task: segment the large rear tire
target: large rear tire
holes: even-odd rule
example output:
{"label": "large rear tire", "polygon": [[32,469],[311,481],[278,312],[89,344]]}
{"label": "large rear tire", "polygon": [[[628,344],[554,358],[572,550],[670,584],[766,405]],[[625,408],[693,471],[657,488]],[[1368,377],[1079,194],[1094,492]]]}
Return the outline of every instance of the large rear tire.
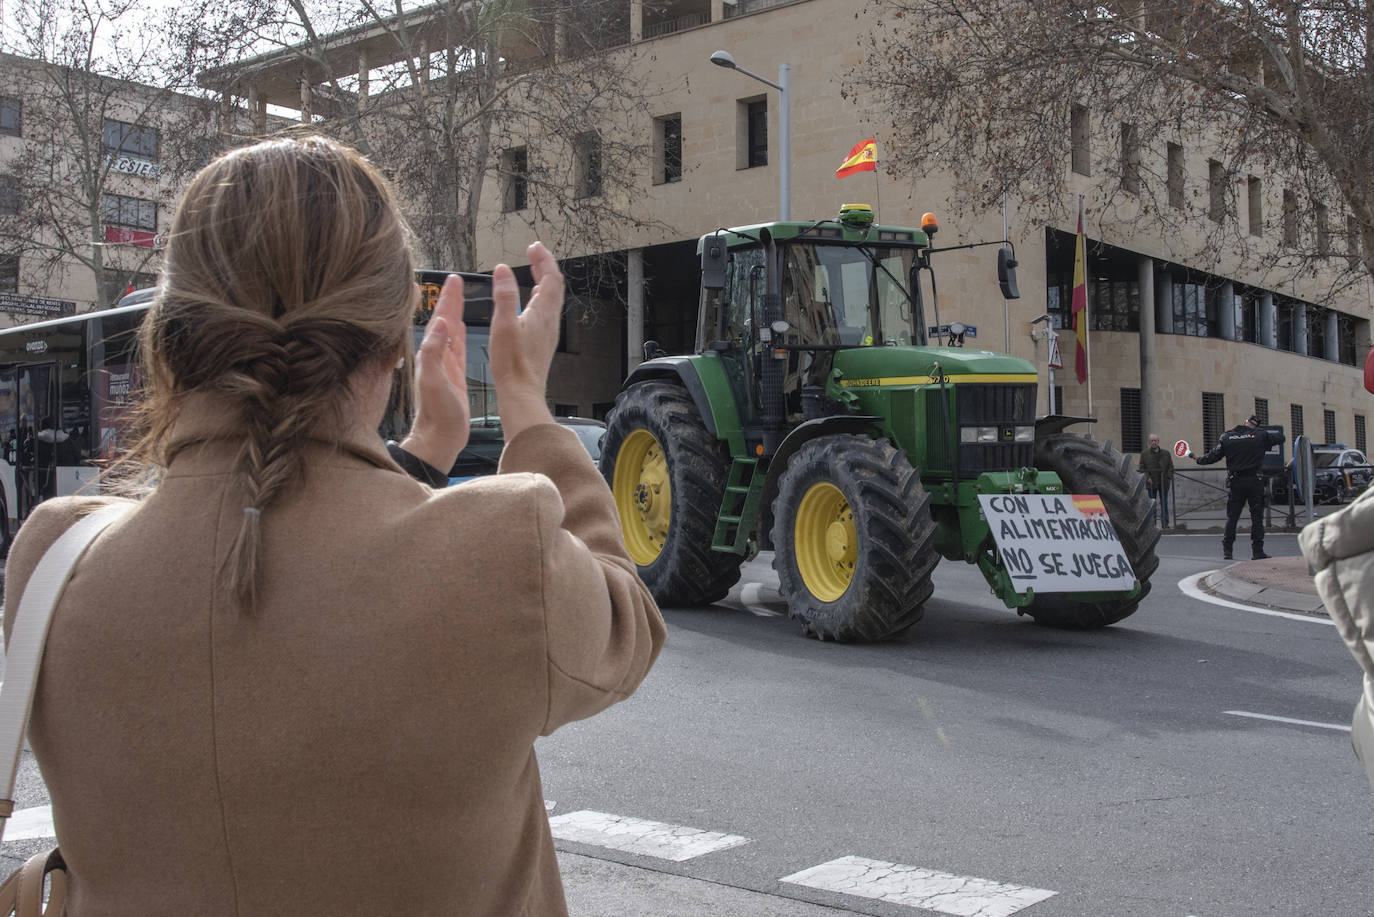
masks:
{"label": "large rear tire", "polygon": [[1061,433],[1037,440],[1034,455],[1035,467],[1059,474],[1067,493],[1095,494],[1101,497],[1123,549],[1142,588],[1134,598],[1089,602],[1076,601],[1072,593],[1039,593],[1024,611],[1041,624],[1068,629],[1093,629],[1116,623],[1133,613],[1151,589],[1150,578],[1159,564],[1155,549],[1162,533],[1153,517],[1153,501],[1147,493],[1145,476],[1135,469],[1133,459],[1117,451],[1108,443],[1099,443],[1089,436]]}
{"label": "large rear tire", "polygon": [[933,590],[931,575],[940,558],[933,545],[935,528],[930,511],[930,499],[905,454],[886,441],[861,436],[835,435],[816,438],[802,445],[783,472],[774,504],[774,564],[791,616],[800,620],[806,632],[819,638],[845,642],[871,642],[894,637],[918,621]]}
{"label": "large rear tire", "polygon": [[666,606],[706,605],[723,598],[740,576],[741,555],[712,551],[711,546],[730,461],[722,443],[707,430],[691,398],[682,388],[662,381],[636,384],[621,394],[608,418],[600,466],[616,501],[627,549],[655,600]]}

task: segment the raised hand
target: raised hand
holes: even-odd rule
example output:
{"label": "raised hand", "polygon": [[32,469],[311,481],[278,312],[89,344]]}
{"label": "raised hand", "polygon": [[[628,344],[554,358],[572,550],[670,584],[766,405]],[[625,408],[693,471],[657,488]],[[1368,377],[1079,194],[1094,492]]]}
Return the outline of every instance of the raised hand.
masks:
{"label": "raised hand", "polygon": [[438,302],[419,349],[415,391],[416,403],[415,419],[409,434],[400,445],[403,449],[439,469],[447,472],[468,440],[470,419],[465,367],[466,363],[463,282],[458,275],[449,275],[445,281]]}
{"label": "raised hand", "polygon": [[519,293],[511,268],[499,264],[493,273],[493,313],[491,325],[489,359],[504,436],[508,442],[529,426],[554,421],[546,401],[548,372],[559,340],[559,328],[564,298],[564,281],[555,259],[542,243],[536,242],[527,248],[535,285],[531,298],[522,312],[519,308]]}

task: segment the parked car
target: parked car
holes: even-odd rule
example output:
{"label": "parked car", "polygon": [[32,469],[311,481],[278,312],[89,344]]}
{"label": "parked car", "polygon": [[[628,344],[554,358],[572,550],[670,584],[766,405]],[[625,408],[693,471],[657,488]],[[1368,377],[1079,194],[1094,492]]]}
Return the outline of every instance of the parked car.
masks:
{"label": "parked car", "polygon": [[[1365,454],[1359,450],[1347,448],[1342,444],[1313,445],[1314,503],[1346,502],[1365,490],[1374,478],[1374,470]],[[1282,474],[1274,478],[1272,495],[1276,502],[1288,502],[1290,486],[1292,490],[1292,502],[1303,502],[1301,487],[1297,485],[1295,463],[1290,461]]]}
{"label": "parked car", "polygon": [[[498,416],[493,415],[472,418],[468,444],[459,455],[449,472],[450,484],[495,473],[504,444],[503,433]],[[586,448],[594,462],[600,461],[601,441],[606,428],[604,423],[596,419],[573,417],[556,417],[557,422],[572,429]]]}

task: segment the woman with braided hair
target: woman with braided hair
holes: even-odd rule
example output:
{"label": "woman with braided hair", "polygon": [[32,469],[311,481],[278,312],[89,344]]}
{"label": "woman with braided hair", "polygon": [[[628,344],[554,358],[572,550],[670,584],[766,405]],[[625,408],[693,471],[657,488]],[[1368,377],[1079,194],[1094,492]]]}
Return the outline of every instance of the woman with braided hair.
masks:
{"label": "woman with braided hair", "polygon": [[[533,748],[535,738],[626,698],[644,678],[664,640],[663,620],[625,552],[611,494],[575,434],[553,422],[544,397],[563,300],[563,280],[551,254],[538,242],[528,252],[536,287],[523,312],[510,268],[494,271],[490,366],[507,443],[497,475],[441,490],[416,480],[451,466],[468,434],[461,280],[449,277],[417,357],[409,352],[417,292],[407,230],[384,178],[357,153],[328,139],[268,141],[226,154],[206,167],[189,186],[172,225],[159,295],[141,331],[142,391],[139,438],[120,479],[153,482],[129,514],[106,530],[83,557],[56,610],[29,729],[69,872],[67,915],[562,914],[566,911]],[[25,584],[42,553],[73,521],[111,498],[71,497],[45,501],[27,521],[8,556],[7,632]],[[414,364],[415,423],[402,443],[384,445],[376,432],[394,385],[407,385]]]}

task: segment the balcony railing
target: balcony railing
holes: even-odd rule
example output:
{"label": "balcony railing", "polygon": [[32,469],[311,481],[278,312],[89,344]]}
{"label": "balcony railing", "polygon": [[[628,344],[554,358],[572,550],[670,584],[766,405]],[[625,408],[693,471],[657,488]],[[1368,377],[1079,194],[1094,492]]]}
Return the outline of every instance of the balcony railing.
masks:
{"label": "balcony railing", "polygon": [[682,16],[669,20],[644,25],[643,34],[645,39],[657,37],[678,32],[690,28],[710,23],[710,11],[705,11]]}
{"label": "balcony railing", "polygon": [[797,2],[797,0],[739,0],[735,5],[725,5],[725,18],[731,18]]}

